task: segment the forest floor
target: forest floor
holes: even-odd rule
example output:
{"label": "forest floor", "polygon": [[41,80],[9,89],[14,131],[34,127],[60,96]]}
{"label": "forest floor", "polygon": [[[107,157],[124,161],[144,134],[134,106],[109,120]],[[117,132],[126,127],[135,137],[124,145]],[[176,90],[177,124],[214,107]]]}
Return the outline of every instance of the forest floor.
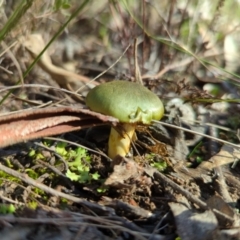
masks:
{"label": "forest floor", "polygon": [[[240,116],[239,69],[239,16],[240,6],[238,1],[193,1],[123,1],[75,1],[31,1],[1,1],[1,24],[0,39],[1,43],[0,72],[0,148],[0,229],[1,239],[119,239],[155,239],[163,240],[240,239],[240,166],[238,160],[240,156],[239,135]],[[111,126],[115,125],[116,119],[86,109],[85,98],[90,89],[100,84],[114,80],[133,81],[143,85],[159,96],[165,106],[165,114],[161,121],[155,121],[149,126],[141,125],[137,126],[135,139],[129,156],[111,159],[107,156],[108,138]],[[134,96],[129,93],[129,98],[122,100],[127,106]]]}

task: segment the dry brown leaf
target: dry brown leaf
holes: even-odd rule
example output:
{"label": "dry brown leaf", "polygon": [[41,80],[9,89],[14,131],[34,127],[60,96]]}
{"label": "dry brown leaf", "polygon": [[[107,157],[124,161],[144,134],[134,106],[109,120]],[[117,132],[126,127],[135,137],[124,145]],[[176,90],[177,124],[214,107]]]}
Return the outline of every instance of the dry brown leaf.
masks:
{"label": "dry brown leaf", "polygon": [[[73,91],[72,87],[70,84],[74,83],[88,90],[99,84],[95,82],[90,82],[89,78],[64,69],[56,66],[52,63],[50,56],[49,56],[47,51],[45,51],[42,55],[38,62],[39,66],[51,76],[60,86],[65,88],[71,91]],[[21,40],[22,45],[27,49],[33,58],[35,58],[39,55],[46,45],[41,35],[39,34],[31,34]]]}
{"label": "dry brown leaf", "polygon": [[109,186],[113,186],[121,188],[125,186],[126,187],[132,187],[125,184],[125,181],[131,178],[135,178],[134,179],[140,176],[141,175],[140,170],[140,168],[136,162],[131,159],[124,158],[119,156],[116,156],[113,162],[114,167],[113,168],[113,172],[106,180],[104,184]]}
{"label": "dry brown leaf", "polygon": [[219,152],[208,160],[201,163],[198,168],[201,168],[205,170],[211,170],[211,169],[232,163],[238,159],[240,159],[240,151],[231,146],[224,145],[220,151],[221,152]]}
{"label": "dry brown leaf", "polygon": [[[232,218],[236,215],[235,214],[232,208],[223,200],[221,196],[215,195],[211,197],[207,200],[207,202],[208,206],[212,209],[216,209]],[[222,226],[226,226],[228,223],[222,219],[218,219],[220,225]]]}
{"label": "dry brown leaf", "polygon": [[203,239],[208,240],[217,239],[217,237],[219,237],[218,223],[216,218],[214,214],[211,210],[206,210],[205,212],[201,213],[194,213],[191,209],[187,208],[184,204],[178,203],[170,202],[169,205],[174,216],[176,224],[178,234],[181,239],[182,240],[201,240]]}
{"label": "dry brown leaf", "polygon": [[17,143],[33,139],[60,134],[94,126],[100,125],[108,123],[115,125],[119,121],[112,117],[104,115],[85,109],[78,107],[51,107],[53,108],[36,109],[26,110],[19,113],[11,113],[7,115],[0,116],[0,147],[5,147]]}

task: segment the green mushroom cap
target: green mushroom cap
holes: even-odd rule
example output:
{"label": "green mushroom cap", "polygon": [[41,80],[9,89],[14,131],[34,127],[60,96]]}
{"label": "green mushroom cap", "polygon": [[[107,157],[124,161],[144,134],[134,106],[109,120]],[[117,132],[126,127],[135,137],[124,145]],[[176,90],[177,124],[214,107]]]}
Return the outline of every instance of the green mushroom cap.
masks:
{"label": "green mushroom cap", "polygon": [[126,123],[137,123],[150,124],[152,120],[160,120],[164,113],[164,107],[161,101],[155,94],[145,87],[137,83],[117,80],[118,81],[114,81],[102,84],[90,90],[86,98],[86,105],[92,110],[103,114],[112,116],[116,118],[121,122]]}

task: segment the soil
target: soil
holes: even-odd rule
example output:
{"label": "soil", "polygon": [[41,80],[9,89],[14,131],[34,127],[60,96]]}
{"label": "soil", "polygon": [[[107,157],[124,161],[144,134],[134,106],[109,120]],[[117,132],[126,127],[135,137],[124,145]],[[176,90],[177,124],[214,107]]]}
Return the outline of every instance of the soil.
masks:
{"label": "soil", "polygon": [[[1,99],[0,112],[0,160],[0,227],[1,239],[159,239],[163,240],[214,239],[240,239],[239,224],[240,175],[239,152],[239,68],[236,41],[239,29],[234,27],[239,21],[236,3],[220,3],[216,1],[214,9],[203,10],[203,3],[197,5],[183,1],[100,1],[32,1],[18,6],[14,0],[1,5],[1,39],[0,93]],[[85,104],[85,98],[90,89],[100,84],[120,79],[124,81],[133,81],[143,85],[159,96],[165,107],[165,114],[161,122],[154,122],[149,126],[138,125],[130,153],[126,157],[117,156],[111,160],[107,155],[109,128],[120,126],[117,119],[88,110]],[[51,43],[39,59],[39,55],[47,43]]]}

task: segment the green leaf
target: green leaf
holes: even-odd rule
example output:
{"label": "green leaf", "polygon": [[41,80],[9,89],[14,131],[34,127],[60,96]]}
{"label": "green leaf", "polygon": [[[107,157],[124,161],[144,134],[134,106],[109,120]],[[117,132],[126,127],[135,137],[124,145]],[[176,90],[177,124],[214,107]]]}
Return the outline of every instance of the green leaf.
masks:
{"label": "green leaf", "polygon": [[100,193],[105,193],[108,189],[108,187],[104,186],[100,186],[102,187],[97,188],[97,192]]}
{"label": "green leaf", "polygon": [[88,173],[90,172],[85,171],[81,172],[81,173],[79,177],[79,182],[82,183],[90,182],[91,180],[91,175]]}
{"label": "green leaf", "polygon": [[0,204],[0,213],[3,214],[14,213],[16,210],[14,206],[15,205],[9,204]]}
{"label": "green leaf", "polygon": [[41,154],[43,153],[37,153],[35,157],[35,159],[45,159],[45,157]]}
{"label": "green leaf", "polygon": [[59,155],[64,156],[66,156],[68,152],[67,152],[65,148],[66,148],[67,144],[66,142],[58,142],[57,146],[56,147],[56,151]]}
{"label": "green leaf", "polygon": [[92,174],[91,173],[92,179],[97,180],[99,180],[100,176],[98,173],[99,172],[96,172]]}
{"label": "green leaf", "polygon": [[36,209],[38,207],[38,203],[34,201],[30,202],[28,202],[28,207],[31,209]]}
{"label": "green leaf", "polygon": [[66,175],[70,180],[74,181],[78,181],[79,177],[79,175],[73,172],[72,172],[68,169],[66,173]]}
{"label": "green leaf", "polygon": [[72,159],[72,161],[68,163],[69,168],[66,174],[66,176],[72,180],[73,181],[77,181],[81,183],[91,182],[89,181],[93,180],[91,179],[98,180],[100,176],[97,172],[93,174],[90,174],[90,168],[91,158],[88,154],[87,150],[81,147],[79,147],[74,151],[70,152],[68,155],[68,157]]}
{"label": "green leaf", "polygon": [[33,157],[36,153],[37,152],[33,149],[32,148],[28,154],[29,157]]}
{"label": "green leaf", "polygon": [[62,6],[63,9],[69,9],[71,5],[67,3],[64,3]]}
{"label": "green leaf", "polygon": [[39,176],[39,174],[32,169],[26,169],[26,174],[27,172],[28,176],[34,179],[37,179]]}
{"label": "green leaf", "polygon": [[66,9],[70,8],[71,4],[70,6],[69,0],[55,0],[54,10],[57,11],[61,9],[62,7],[62,9]]}
{"label": "green leaf", "polygon": [[14,167],[9,158],[6,158],[5,160],[7,167],[12,168]]}
{"label": "green leaf", "polygon": [[78,172],[81,172],[79,173],[86,171],[87,172],[91,171],[90,170],[89,166],[79,165],[77,168]]}
{"label": "green leaf", "polygon": [[161,171],[161,172],[165,170],[167,167],[167,163],[164,161],[160,161],[162,162],[155,162],[151,164],[150,165],[155,168],[159,171]]}
{"label": "green leaf", "polygon": [[12,204],[11,203],[8,207],[8,212],[10,213],[14,213],[16,210],[15,206]]}
{"label": "green leaf", "polygon": [[90,181],[91,180],[91,176],[88,171],[83,171],[78,173],[80,174],[77,174],[73,172],[72,172],[68,169],[67,173],[66,174],[67,177],[73,181],[76,181],[80,183],[85,183]]}

